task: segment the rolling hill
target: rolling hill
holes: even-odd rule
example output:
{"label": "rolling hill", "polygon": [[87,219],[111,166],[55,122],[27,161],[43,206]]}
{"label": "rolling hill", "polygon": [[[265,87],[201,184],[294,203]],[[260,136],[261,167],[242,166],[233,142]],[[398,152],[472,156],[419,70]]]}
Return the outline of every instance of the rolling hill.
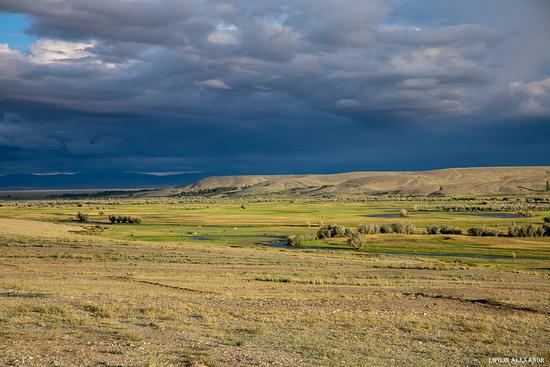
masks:
{"label": "rolling hill", "polygon": [[188,192],[207,191],[223,187],[226,194],[241,196],[246,195],[259,195],[281,193],[300,195],[346,194],[361,194],[382,195],[386,194],[407,195],[435,195],[446,196],[469,195],[482,195],[516,193],[541,192],[546,191],[546,182],[550,180],[550,166],[540,166],[538,167],[499,167],[477,168],[456,168],[411,172],[357,172],[333,174],[234,176],[208,177],[187,185],[161,190],[156,194],[171,195]]}

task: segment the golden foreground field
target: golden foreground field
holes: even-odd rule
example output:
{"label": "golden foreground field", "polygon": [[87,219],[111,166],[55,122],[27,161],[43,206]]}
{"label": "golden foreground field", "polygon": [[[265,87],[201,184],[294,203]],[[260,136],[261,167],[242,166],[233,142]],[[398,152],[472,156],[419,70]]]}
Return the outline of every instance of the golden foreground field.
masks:
{"label": "golden foreground field", "polygon": [[[550,359],[550,281],[548,260],[532,258],[486,259],[375,254],[363,252],[220,245],[205,242],[131,241],[75,232],[77,226],[20,219],[0,218],[0,365],[21,366],[492,366],[491,357],[536,357]],[[399,235],[389,235],[386,241],[399,240]]]}

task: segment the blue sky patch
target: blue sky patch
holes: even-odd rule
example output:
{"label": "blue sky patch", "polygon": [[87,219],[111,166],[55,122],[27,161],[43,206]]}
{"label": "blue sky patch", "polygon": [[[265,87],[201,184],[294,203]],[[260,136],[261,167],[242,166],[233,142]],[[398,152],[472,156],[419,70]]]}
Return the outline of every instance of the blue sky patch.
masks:
{"label": "blue sky patch", "polygon": [[14,14],[0,13],[0,43],[5,43],[9,44],[10,48],[26,52],[30,46],[37,38],[26,33],[25,30],[28,29],[32,22],[30,17],[25,15]]}

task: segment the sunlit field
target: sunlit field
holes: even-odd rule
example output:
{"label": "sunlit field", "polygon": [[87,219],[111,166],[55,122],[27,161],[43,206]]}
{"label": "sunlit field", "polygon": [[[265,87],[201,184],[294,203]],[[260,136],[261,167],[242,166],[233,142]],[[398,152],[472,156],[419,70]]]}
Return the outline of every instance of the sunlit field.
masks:
{"label": "sunlit field", "polygon": [[[472,213],[425,209],[442,203],[420,199],[369,201],[299,198],[209,198],[175,199],[126,199],[66,201],[5,201],[0,208],[0,364],[20,366],[309,366],[489,366],[491,357],[535,356],[550,359],[550,237],[476,237],[465,234],[470,227],[489,227],[505,233],[512,224],[541,224],[550,211],[538,210],[525,218],[515,211]],[[289,235],[317,232],[321,226],[334,223],[353,229],[359,224],[381,224],[407,222],[415,226],[413,234],[368,234],[359,250],[351,248],[344,237],[308,240],[300,248],[285,245]],[[465,235],[425,234],[427,226],[453,226],[464,230]],[[109,215],[140,216],[141,224],[110,223]],[[456,201],[452,205],[475,205],[479,201]],[[79,212],[88,216],[82,223],[75,219]],[[400,217],[400,209],[406,209],[407,217]]]}

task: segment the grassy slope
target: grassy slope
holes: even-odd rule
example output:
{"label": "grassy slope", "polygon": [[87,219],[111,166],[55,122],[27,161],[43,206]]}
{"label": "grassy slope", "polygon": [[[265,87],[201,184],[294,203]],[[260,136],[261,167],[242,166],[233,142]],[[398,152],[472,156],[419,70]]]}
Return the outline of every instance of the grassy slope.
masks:
{"label": "grassy slope", "polygon": [[437,192],[450,196],[455,195],[484,195],[517,192],[531,192],[544,190],[546,181],[550,179],[550,167],[542,166],[540,167],[498,167],[476,168],[457,168],[429,171],[407,172],[358,172],[324,175],[291,175],[210,177],[195,183],[177,188],[162,190],[156,194],[165,195],[175,194],[179,192],[220,187],[246,187],[235,194],[240,195],[255,195],[282,192],[288,192],[293,189],[297,189],[296,194],[338,194],[381,193],[392,192],[402,194],[419,194],[426,195]]}

